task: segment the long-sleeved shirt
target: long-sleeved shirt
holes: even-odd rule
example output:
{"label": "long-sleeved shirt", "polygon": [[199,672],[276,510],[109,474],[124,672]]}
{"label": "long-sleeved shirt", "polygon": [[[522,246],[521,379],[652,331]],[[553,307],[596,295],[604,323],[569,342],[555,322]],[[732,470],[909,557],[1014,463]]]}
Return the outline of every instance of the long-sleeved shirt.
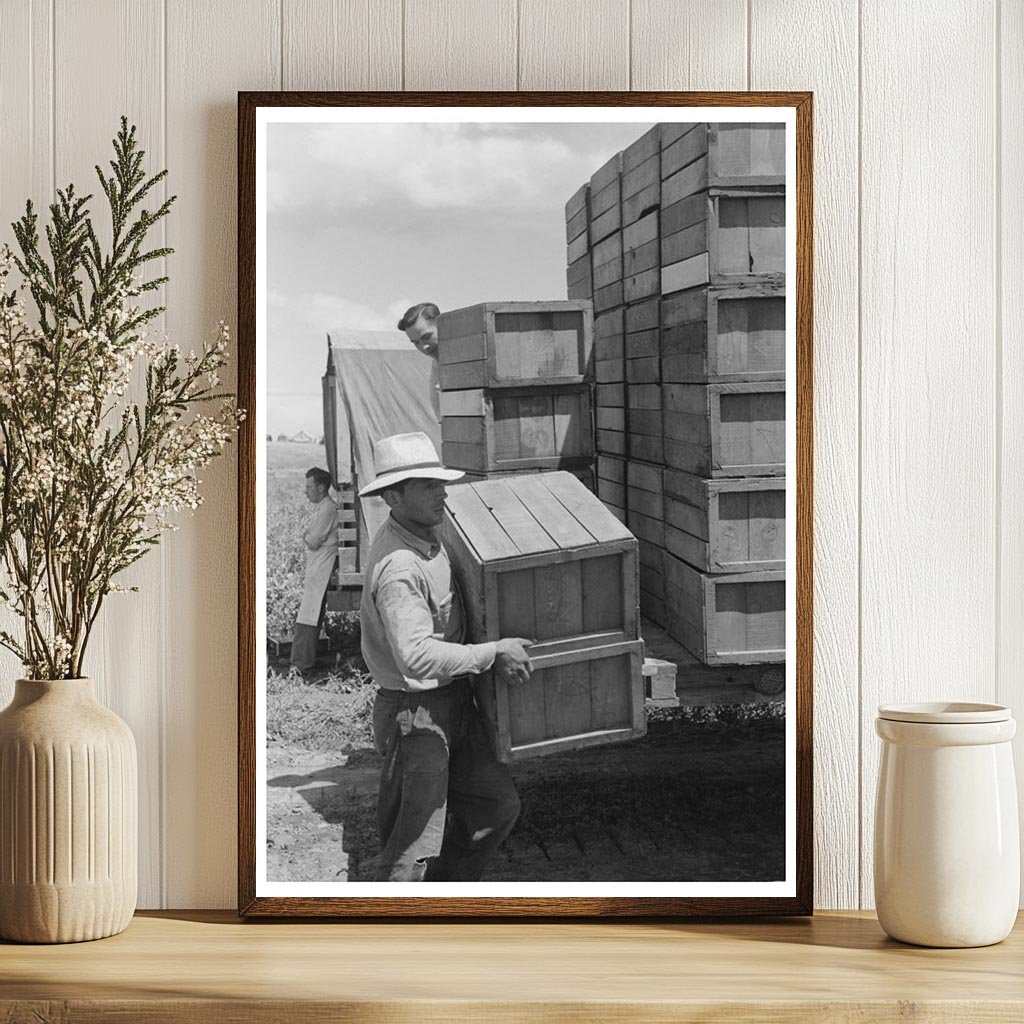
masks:
{"label": "long-sleeved shirt", "polygon": [[454,677],[482,672],[493,666],[496,643],[465,644],[465,615],[458,589],[453,586],[449,557],[436,537],[428,541],[414,535],[389,516],[378,532],[370,547],[360,608],[362,654],[374,679],[380,688],[409,691],[430,690],[449,684]]}

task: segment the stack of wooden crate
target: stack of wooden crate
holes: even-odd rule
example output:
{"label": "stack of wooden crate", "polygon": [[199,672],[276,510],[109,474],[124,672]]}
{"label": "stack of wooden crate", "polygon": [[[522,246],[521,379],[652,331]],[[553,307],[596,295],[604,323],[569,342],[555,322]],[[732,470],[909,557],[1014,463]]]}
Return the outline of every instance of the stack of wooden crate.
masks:
{"label": "stack of wooden crate", "polygon": [[465,470],[472,480],[566,468],[590,482],[594,454],[591,394],[593,327],[590,299],[546,302],[489,302],[440,314],[438,324],[442,457],[446,466]]}
{"label": "stack of wooden crate", "polygon": [[477,681],[476,692],[497,755],[502,762],[635,738],[645,733],[643,655],[637,599],[637,544],[632,536],[578,480],[565,471],[450,485],[442,534],[465,600],[469,638],[477,642],[517,636],[536,641],[530,652],[533,671],[530,681],[510,688],[490,671]]}
{"label": "stack of wooden crate", "polygon": [[[597,493],[639,540],[640,600],[643,611],[707,664],[780,660],[784,650],[785,358],[785,135],[782,124],[666,123],[655,126],[601,168],[567,206],[578,232],[581,214],[590,211],[589,247],[595,316]],[[584,249],[578,243],[569,277],[576,296],[585,296]]]}

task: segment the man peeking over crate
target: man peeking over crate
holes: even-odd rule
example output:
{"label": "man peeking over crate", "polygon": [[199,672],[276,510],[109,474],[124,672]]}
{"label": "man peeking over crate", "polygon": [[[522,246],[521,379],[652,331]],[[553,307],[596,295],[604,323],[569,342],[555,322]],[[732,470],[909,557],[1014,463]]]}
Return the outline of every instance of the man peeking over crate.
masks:
{"label": "man peeking over crate", "polygon": [[386,437],[375,445],[375,481],[360,490],[360,497],[379,493],[390,508],[390,515],[371,542],[360,609],[362,653],[378,688],[373,711],[374,743],[383,758],[378,796],[378,826],[382,850],[377,877],[379,881],[479,881],[489,859],[511,831],[521,807],[509,770],[496,760],[474,699],[473,676],[492,668],[510,685],[526,681],[531,675],[528,640],[513,637],[480,644],[465,644],[466,617],[448,556],[435,531],[443,519],[447,484],[464,476],[461,471],[444,468],[430,439],[421,432]]}
{"label": "man peeking over crate", "polygon": [[416,349],[431,359],[430,382],[431,401],[435,416],[440,420],[439,358],[437,318],[441,315],[439,308],[435,303],[426,302],[416,304],[408,309],[398,323],[398,329],[404,331]]}

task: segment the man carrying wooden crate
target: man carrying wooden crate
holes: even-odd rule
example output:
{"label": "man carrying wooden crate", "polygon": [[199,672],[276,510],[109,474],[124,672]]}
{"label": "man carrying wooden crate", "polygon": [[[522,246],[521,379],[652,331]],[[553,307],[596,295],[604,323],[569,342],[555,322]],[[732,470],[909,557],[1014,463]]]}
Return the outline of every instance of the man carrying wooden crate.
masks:
{"label": "man carrying wooden crate", "polygon": [[466,620],[461,597],[452,577],[450,560],[435,531],[444,517],[445,485],[465,475],[443,467],[431,440],[421,432],[386,437],[375,445],[375,481],[360,491],[360,497],[380,493],[391,512],[371,544],[360,610],[362,652],[378,688],[373,711],[374,744],[383,758],[378,796],[378,826],[382,848],[377,881],[479,881],[488,861],[513,828],[521,805],[509,769],[495,759],[474,699],[473,676],[493,668],[509,685],[526,681],[531,673],[527,639],[511,638],[480,644],[465,644]]}
{"label": "man carrying wooden crate", "polygon": [[440,397],[438,339],[437,319],[440,315],[439,307],[435,303],[426,302],[414,305],[407,310],[397,325],[399,330],[404,331],[417,350],[431,359],[430,382],[431,401],[435,416],[440,422]]}
{"label": "man carrying wooden crate", "polygon": [[307,499],[314,505],[314,511],[306,525],[303,535],[306,559],[303,596],[294,627],[290,664],[301,672],[309,672],[315,665],[320,630],[325,612],[327,588],[337,559],[338,539],[338,506],[328,494],[332,482],[329,473],[321,468],[311,468],[305,475],[305,491]]}

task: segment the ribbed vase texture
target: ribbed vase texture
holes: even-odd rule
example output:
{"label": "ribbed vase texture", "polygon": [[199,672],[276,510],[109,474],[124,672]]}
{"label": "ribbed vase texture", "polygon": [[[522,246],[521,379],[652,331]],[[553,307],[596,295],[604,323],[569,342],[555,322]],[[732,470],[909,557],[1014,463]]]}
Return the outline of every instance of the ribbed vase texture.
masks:
{"label": "ribbed vase texture", "polygon": [[73,942],[99,938],[121,932],[130,922],[137,900],[137,758],[133,734],[120,718],[95,700],[92,679],[66,680],[17,680],[13,702],[0,713],[0,938],[37,943]]}

